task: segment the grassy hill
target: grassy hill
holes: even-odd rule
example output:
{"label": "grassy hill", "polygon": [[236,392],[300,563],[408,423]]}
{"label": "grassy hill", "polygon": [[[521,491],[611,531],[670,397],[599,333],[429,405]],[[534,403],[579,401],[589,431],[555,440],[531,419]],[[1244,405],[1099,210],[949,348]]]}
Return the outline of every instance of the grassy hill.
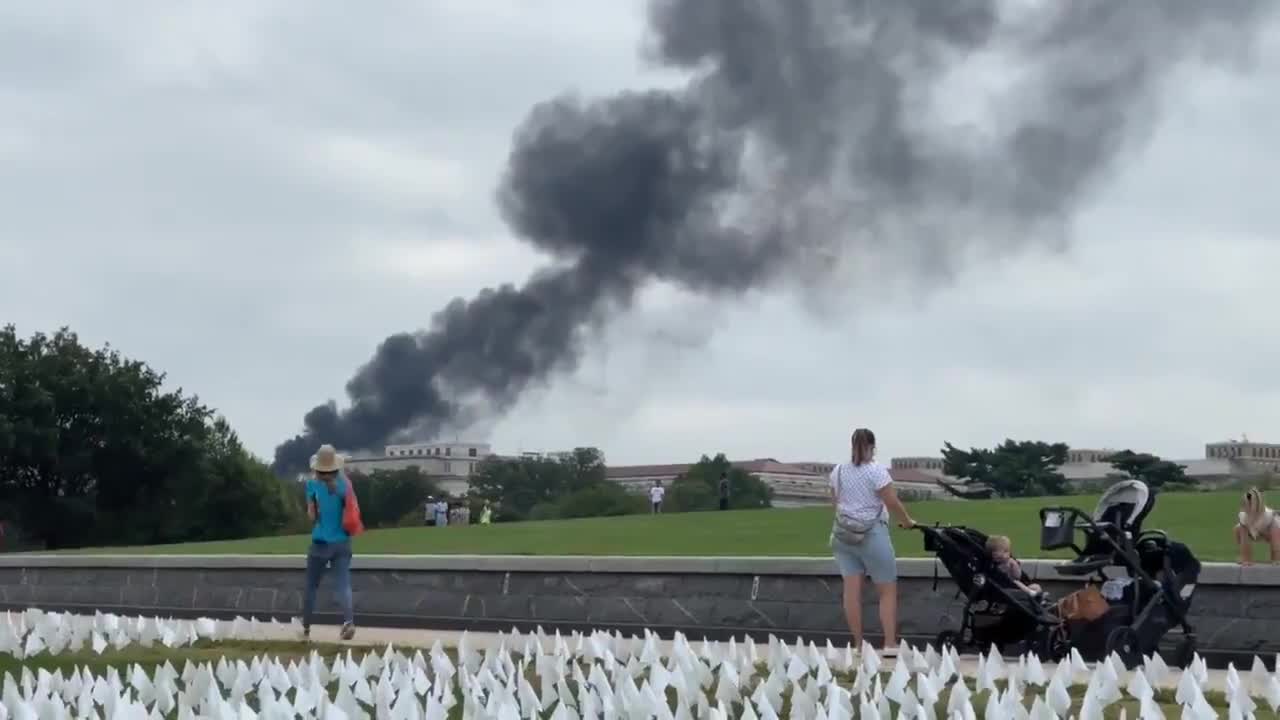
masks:
{"label": "grassy hill", "polygon": [[[442,528],[404,528],[370,531],[356,540],[356,553],[390,554],[620,555],[639,556],[826,556],[831,513],[827,507],[761,511],[718,512],[619,517]],[[1038,509],[1052,504],[1070,505],[1092,512],[1096,496],[959,502],[929,501],[909,505],[918,522],[964,525],[1012,537],[1017,555],[1026,559],[1047,555],[1038,549],[1039,531]],[[1235,560],[1236,553],[1231,535],[1239,500],[1239,492],[1175,493],[1161,495],[1145,527],[1162,529],[1189,545],[1202,560]],[[288,554],[305,552],[307,538],[300,535],[243,540],[127,549],[131,552],[155,554]],[[895,545],[900,557],[923,556],[920,534],[894,528]],[[1265,547],[1257,547],[1257,558],[1266,560]]]}

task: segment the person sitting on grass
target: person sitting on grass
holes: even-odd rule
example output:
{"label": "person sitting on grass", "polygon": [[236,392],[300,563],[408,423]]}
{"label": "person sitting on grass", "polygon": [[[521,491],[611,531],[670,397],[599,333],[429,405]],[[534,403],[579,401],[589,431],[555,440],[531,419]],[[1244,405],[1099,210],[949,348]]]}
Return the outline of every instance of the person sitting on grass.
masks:
{"label": "person sitting on grass", "polygon": [[1257,487],[1251,487],[1243,496],[1237,524],[1234,530],[1235,539],[1239,548],[1239,564],[1247,566],[1253,564],[1252,545],[1256,542],[1266,542],[1270,549],[1270,560],[1272,564],[1280,564],[1280,524],[1274,511],[1266,506],[1262,492]]}

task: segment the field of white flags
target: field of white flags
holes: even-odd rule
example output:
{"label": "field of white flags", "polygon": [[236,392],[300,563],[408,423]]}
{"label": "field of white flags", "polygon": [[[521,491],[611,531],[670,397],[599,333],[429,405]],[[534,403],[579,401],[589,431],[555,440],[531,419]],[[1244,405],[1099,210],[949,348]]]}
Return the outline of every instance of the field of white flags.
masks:
{"label": "field of white flags", "polygon": [[151,647],[157,644],[167,648],[181,648],[203,641],[251,640],[279,639],[285,626],[277,621],[261,622],[255,619],[236,618],[233,622],[208,619],[188,620],[130,617],[101,613],[90,616],[48,612],[33,609],[20,613],[5,612],[0,618],[0,656],[7,655],[19,659],[46,654],[50,655],[87,650],[99,654],[132,646]]}
{"label": "field of white flags", "polygon": [[1156,656],[1130,671],[1114,658],[1089,666],[1078,657],[1050,667],[1034,658],[959,657],[950,649],[900,647],[890,658],[872,650],[778,641],[692,642],[680,635],[667,642],[652,635],[512,633],[491,636],[462,634],[453,646],[360,648],[267,641],[288,636],[289,626],[245,620],[222,622],[65,615],[32,611],[0,617],[0,720],[195,718],[319,718],[438,719],[448,718],[663,719],[814,718],[822,720],[920,718],[1225,718],[1275,717],[1280,700],[1280,680],[1256,658],[1248,670],[1209,671],[1198,657],[1186,672],[1169,668]]}

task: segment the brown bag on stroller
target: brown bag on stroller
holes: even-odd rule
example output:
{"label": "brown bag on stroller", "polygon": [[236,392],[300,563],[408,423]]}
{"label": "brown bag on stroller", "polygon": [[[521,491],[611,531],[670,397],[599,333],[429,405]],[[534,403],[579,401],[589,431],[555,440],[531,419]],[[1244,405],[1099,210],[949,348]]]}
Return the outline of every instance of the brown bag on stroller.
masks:
{"label": "brown bag on stroller", "polygon": [[1109,605],[1097,587],[1091,584],[1062,598],[1057,605],[1057,609],[1060,619],[1067,621],[1084,621],[1089,622],[1099,619],[1107,612]]}

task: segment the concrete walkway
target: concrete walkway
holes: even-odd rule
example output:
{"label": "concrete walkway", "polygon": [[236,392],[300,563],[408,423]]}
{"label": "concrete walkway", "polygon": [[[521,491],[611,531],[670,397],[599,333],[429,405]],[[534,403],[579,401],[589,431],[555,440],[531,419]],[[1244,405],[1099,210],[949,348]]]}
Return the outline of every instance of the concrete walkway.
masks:
{"label": "concrete walkway", "polygon": [[[461,631],[407,629],[360,627],[355,638],[349,642],[340,640],[338,626],[315,626],[312,630],[312,641],[361,647],[374,646],[383,647],[389,644],[397,648],[431,648],[437,641],[446,647],[456,647],[462,635]],[[497,647],[500,636],[496,633],[469,632],[467,637],[475,650],[485,650]],[[295,630],[286,626],[262,627],[268,640],[295,641],[299,639]],[[1224,691],[1227,671],[1210,669],[1207,690]],[[977,656],[966,655],[961,658],[960,670],[967,676],[973,676],[977,669]],[[1162,686],[1171,689],[1175,688],[1181,676],[1181,670],[1171,667],[1170,676]],[[1249,666],[1236,667],[1243,683],[1249,683]],[[658,640],[659,650],[665,655],[671,651],[672,641]],[[891,658],[882,658],[884,668],[891,669],[895,660]],[[1051,676],[1057,665],[1045,663],[1044,667],[1047,675]],[[1122,690],[1129,680],[1126,673],[1122,678]],[[689,640],[696,650],[702,642]],[[763,651],[764,643],[756,644]]]}

